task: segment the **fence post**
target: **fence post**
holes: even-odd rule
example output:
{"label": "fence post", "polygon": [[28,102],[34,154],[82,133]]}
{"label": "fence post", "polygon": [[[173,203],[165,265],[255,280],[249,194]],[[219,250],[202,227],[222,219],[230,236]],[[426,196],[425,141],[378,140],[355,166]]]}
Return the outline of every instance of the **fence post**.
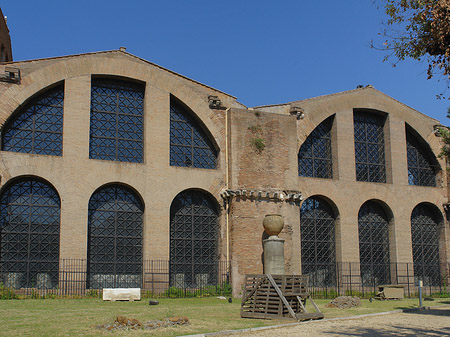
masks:
{"label": "fence post", "polygon": [[407,280],[408,294],[409,299],[410,297],[410,283],[409,268],[409,263],[406,264],[407,270]]}
{"label": "fence post", "polygon": [[350,279],[350,296],[352,296],[353,295],[352,290],[352,274],[351,267],[351,263],[349,263],[349,271],[350,277],[349,275]]}

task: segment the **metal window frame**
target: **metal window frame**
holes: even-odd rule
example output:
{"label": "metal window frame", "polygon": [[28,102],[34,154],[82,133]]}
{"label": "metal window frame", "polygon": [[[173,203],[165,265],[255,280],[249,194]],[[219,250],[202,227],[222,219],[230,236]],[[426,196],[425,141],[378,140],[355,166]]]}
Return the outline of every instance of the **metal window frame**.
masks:
{"label": "metal window frame", "polygon": [[[212,142],[206,134],[199,123],[191,115],[188,109],[178,102],[171,98],[170,113],[170,166],[176,166],[209,169],[217,169],[218,153]],[[189,137],[179,137],[175,137],[175,124],[182,124],[185,128],[189,130]],[[194,133],[199,135],[206,146],[195,145]],[[185,159],[180,159],[180,153],[184,153],[183,148],[189,150],[186,152],[190,152],[190,156],[184,155]],[[183,118],[177,118],[178,114],[183,116]],[[196,154],[196,152],[204,153],[202,154]],[[181,142],[176,141],[181,138]]]}
{"label": "metal window frame", "polygon": [[[105,185],[94,193],[89,200],[88,219],[88,245],[87,288],[118,287],[141,287],[142,279],[143,244],[143,222],[144,206],[138,195],[128,187],[116,184]],[[112,247],[105,244],[99,245],[100,241],[112,243]],[[124,252],[127,248],[132,251]],[[126,222],[126,227],[121,226]]]}
{"label": "metal window frame", "polygon": [[[385,117],[366,111],[354,111],[354,132],[356,180],[359,181],[386,183],[386,163],[385,154],[384,133]],[[369,146],[376,148],[378,162],[370,161],[374,158],[370,155]],[[369,129],[372,125],[377,128],[378,135],[377,139],[374,138]],[[362,148],[362,152],[358,152],[359,144]],[[363,130],[359,130],[358,125],[362,126]],[[365,138],[362,140],[358,139],[360,138]]]}
{"label": "metal window frame", "polygon": [[[333,123],[334,115],[321,122],[310,134],[300,148],[298,155],[298,175],[300,176],[332,179],[333,175],[332,162],[332,146],[331,131]],[[325,157],[320,155],[320,151],[318,148],[318,142],[325,141],[326,153]],[[306,154],[310,148],[311,155]],[[324,167],[325,171],[321,172]]]}
{"label": "metal window frame", "polygon": [[434,164],[433,161],[428,152],[421,143],[417,136],[407,129],[406,130],[407,158],[408,166],[408,181],[409,185],[424,186],[436,187],[437,183],[437,178],[436,174],[438,171],[438,165]]}
{"label": "metal window frame", "polygon": [[390,283],[391,278],[389,264],[390,266],[389,226],[389,219],[386,212],[383,207],[374,201],[368,201],[361,206],[358,215],[358,227],[359,245],[360,263],[362,282],[364,284],[370,279],[379,284],[383,284]]}
{"label": "metal window frame", "polygon": [[49,289],[58,287],[59,267],[60,217],[60,199],[55,189],[43,180],[35,178],[24,178],[13,182],[2,192],[0,204],[1,224],[0,264],[3,284],[13,288],[28,288],[32,287]]}
{"label": "metal window frame", "polygon": [[[428,205],[421,203],[414,208],[411,215],[411,234],[414,272],[414,276],[419,279],[425,281],[426,284],[439,285],[441,284],[439,245],[439,224],[442,220],[442,216],[438,213],[436,209],[433,209]],[[434,272],[436,268],[439,272],[438,273]]]}
{"label": "metal window frame", "polygon": [[[187,287],[197,287],[217,283],[218,253],[219,217],[219,210],[215,200],[204,192],[195,190],[186,190],[177,195],[173,201],[170,210],[170,285],[182,288]],[[208,275],[203,284],[198,284],[197,275]],[[176,278],[181,274],[183,280]]]}
{"label": "metal window frame", "polygon": [[[335,213],[329,203],[319,197],[310,197],[303,202],[300,211],[301,259],[302,273],[309,275],[311,284],[317,286],[330,286],[336,284],[336,271],[335,267],[336,259],[336,237],[335,233],[336,217]],[[319,246],[326,244],[327,248],[325,252],[318,252]],[[308,238],[312,232],[313,238]]]}
{"label": "metal window frame", "polygon": [[[94,159],[139,163],[144,163],[144,106],[145,86],[134,82],[116,79],[100,78],[93,78],[91,84],[90,137],[89,154],[89,158]],[[127,127],[134,129],[133,136],[121,137],[120,133]],[[103,120],[108,116],[112,116],[115,122],[112,130],[104,125],[108,124]],[[138,121],[139,126],[134,123],[127,123],[119,120],[124,117],[131,117]],[[110,150],[108,144],[114,144],[113,152]],[[123,146],[127,143],[136,145],[134,146]],[[113,136],[107,136],[104,134],[113,133]],[[108,106],[111,109],[103,109]],[[101,97],[103,93],[106,97]]]}
{"label": "metal window frame", "polygon": [[[3,151],[19,152],[24,153],[59,156],[62,156],[62,151],[64,107],[64,82],[56,86],[46,90],[33,98],[16,112],[14,113],[12,118],[8,121],[2,133],[2,142],[1,147]],[[21,119],[26,113],[30,114],[31,121],[31,125],[27,127],[22,127],[27,120]],[[45,145],[39,138],[46,138]],[[53,139],[48,139],[49,135],[54,136]],[[56,131],[49,128],[56,126]],[[39,126],[36,125],[38,120],[40,120]],[[52,146],[47,145],[52,144]]]}

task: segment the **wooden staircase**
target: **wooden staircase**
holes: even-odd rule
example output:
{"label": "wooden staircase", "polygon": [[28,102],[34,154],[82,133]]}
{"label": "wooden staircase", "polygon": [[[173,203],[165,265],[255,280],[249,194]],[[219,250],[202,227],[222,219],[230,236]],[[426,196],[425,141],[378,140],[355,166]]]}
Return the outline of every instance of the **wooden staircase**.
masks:
{"label": "wooden staircase", "polygon": [[[282,275],[260,274],[246,275],[246,277],[241,306],[241,317],[246,318],[278,319],[286,318],[300,320],[322,319],[324,316],[311,298],[308,292],[308,276],[300,275]],[[306,307],[306,300],[309,300],[315,309],[315,313],[308,313]]]}

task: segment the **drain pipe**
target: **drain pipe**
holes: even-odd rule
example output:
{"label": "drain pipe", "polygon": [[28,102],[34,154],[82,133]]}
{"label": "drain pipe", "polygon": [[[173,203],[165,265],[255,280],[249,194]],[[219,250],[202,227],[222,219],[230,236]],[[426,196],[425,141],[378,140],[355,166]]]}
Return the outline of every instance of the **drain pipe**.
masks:
{"label": "drain pipe", "polygon": [[[229,108],[227,108],[225,112],[225,167],[226,165],[225,171],[226,175],[225,180],[226,189],[229,189],[229,160],[228,155],[229,157],[228,146],[228,116]],[[227,276],[229,279],[230,271],[230,259],[229,255],[230,251],[229,240],[229,199],[225,199],[226,222],[226,248],[227,270]]]}

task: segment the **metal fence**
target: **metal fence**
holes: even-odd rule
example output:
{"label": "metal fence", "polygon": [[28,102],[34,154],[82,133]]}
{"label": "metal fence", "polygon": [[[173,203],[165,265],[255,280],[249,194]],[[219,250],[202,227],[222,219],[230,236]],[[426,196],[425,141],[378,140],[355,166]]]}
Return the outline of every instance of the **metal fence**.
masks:
{"label": "metal fence", "polygon": [[193,280],[188,281],[183,274],[172,272],[171,263],[166,260],[148,260],[143,262],[142,273],[138,274],[125,273],[119,274],[108,273],[99,274],[90,272],[86,260],[76,259],[62,259],[59,263],[58,278],[53,278],[44,270],[32,276],[32,287],[21,287],[21,279],[26,278],[26,274],[10,270],[4,271],[4,266],[0,262],[0,278],[3,288],[11,289],[18,295],[35,297],[84,296],[100,297],[103,288],[141,288],[142,297],[182,297],[231,295],[231,289],[227,272],[227,262],[221,261],[202,266],[202,272],[195,275]]}
{"label": "metal fence", "polygon": [[322,265],[317,267],[316,271],[308,273],[310,292],[313,297],[318,298],[333,298],[340,295],[345,295],[358,296],[364,298],[373,297],[378,291],[378,285],[392,284],[404,286],[406,297],[417,297],[419,280],[423,282],[423,293],[427,296],[442,294],[450,294],[450,290],[447,287],[450,281],[450,264],[442,264],[438,266],[428,266],[425,271],[423,267],[412,263],[400,263],[380,264],[372,265],[370,269],[365,265],[358,263],[335,263],[337,264]]}
{"label": "metal fence", "polygon": [[[132,287],[141,288],[143,297],[185,297],[208,296],[231,296],[231,282],[226,261],[220,261],[197,268],[193,266],[192,270],[194,274],[187,277],[181,273],[175,273],[169,260],[147,260],[143,262],[142,271],[139,275],[135,274],[93,274],[89,272],[87,260],[71,259],[64,259],[59,261],[59,270],[57,278],[52,277],[44,270],[34,275],[31,287],[22,287],[21,279],[28,276],[22,273],[4,269],[4,265],[0,262],[0,279],[2,283],[1,290],[8,289],[19,295],[35,297],[76,297],[85,296],[100,297],[103,288]],[[405,297],[418,297],[418,280],[423,281],[423,293],[427,296],[450,293],[447,287],[450,281],[450,264],[443,264],[434,267],[430,266],[426,268],[409,263],[378,264],[368,268],[357,263],[335,263],[317,265],[315,269],[311,267],[305,275],[309,276],[309,288],[311,295],[315,298],[333,298],[340,295],[350,295],[364,298],[373,297],[378,290],[378,285],[389,284],[404,285]],[[380,280],[379,275],[388,275],[388,279],[384,276]]]}

